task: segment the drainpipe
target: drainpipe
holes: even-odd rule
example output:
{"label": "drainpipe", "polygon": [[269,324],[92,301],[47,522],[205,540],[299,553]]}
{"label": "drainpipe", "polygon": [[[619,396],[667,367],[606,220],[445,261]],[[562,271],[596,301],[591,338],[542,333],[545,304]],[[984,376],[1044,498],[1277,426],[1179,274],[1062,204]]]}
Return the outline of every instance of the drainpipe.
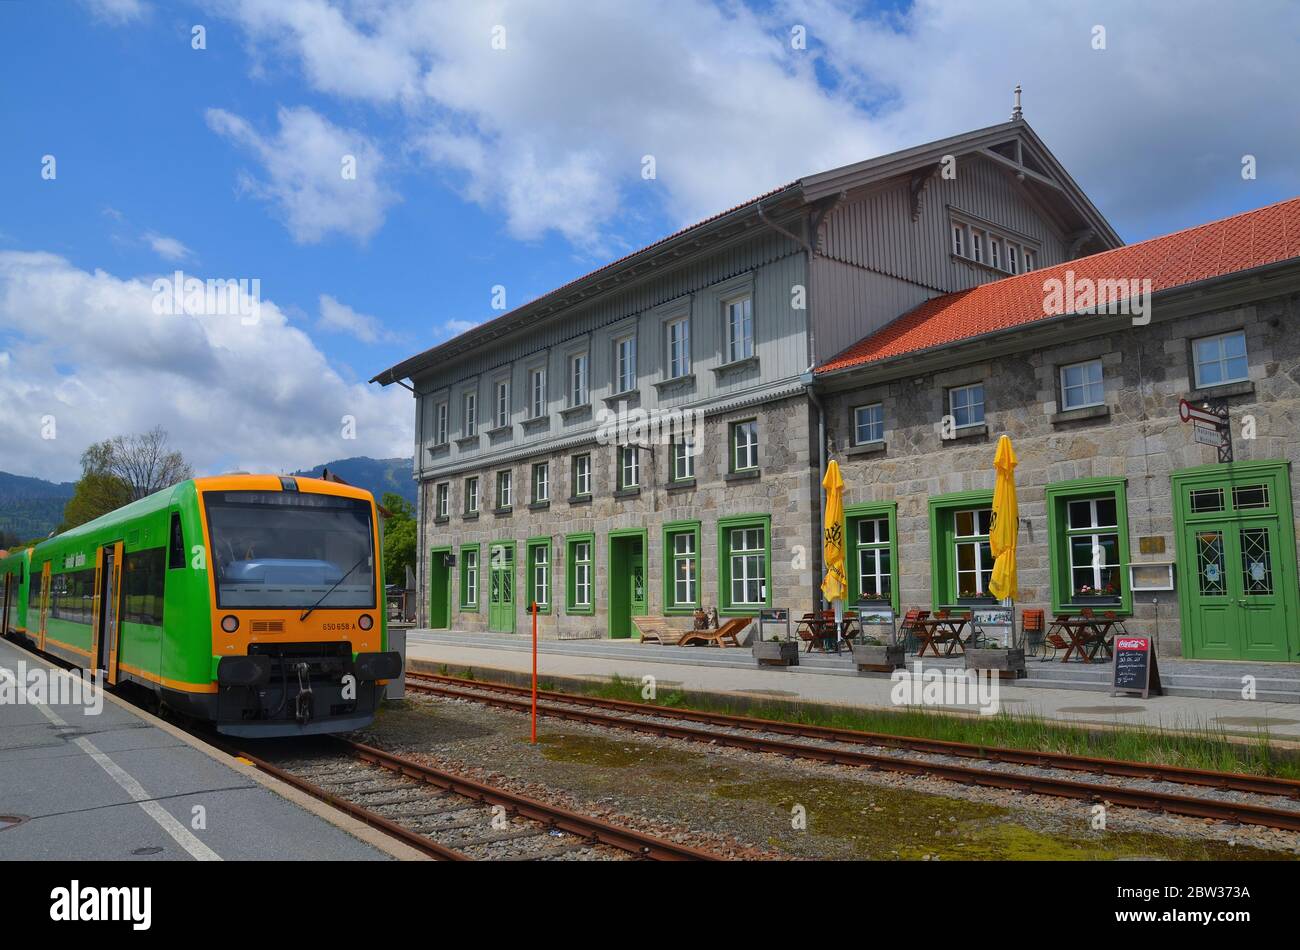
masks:
{"label": "drainpipe", "polygon": [[[825,537],[826,517],[826,494],[822,483],[825,476],[827,465],[825,410],[821,401],[814,388],[813,366],[800,376],[808,398],[815,408],[818,416],[818,469],[819,473],[817,486],[819,501],[818,544],[822,545]],[[818,585],[815,596],[820,609],[824,609],[824,602]]]}

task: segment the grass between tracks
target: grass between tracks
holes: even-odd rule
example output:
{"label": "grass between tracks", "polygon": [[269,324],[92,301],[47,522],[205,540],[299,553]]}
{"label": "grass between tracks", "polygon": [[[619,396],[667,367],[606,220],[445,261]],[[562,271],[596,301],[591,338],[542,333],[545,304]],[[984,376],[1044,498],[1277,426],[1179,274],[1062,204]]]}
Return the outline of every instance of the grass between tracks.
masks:
{"label": "grass between tracks", "polygon": [[[783,702],[729,702],[713,697],[661,689],[653,699],[645,698],[641,682],[616,676],[607,682],[563,686],[563,691],[596,697],[654,704],[672,708],[755,717],[769,720],[1019,749],[1072,754],[1228,772],[1300,779],[1300,756],[1274,746],[1262,729],[1247,743],[1208,723],[1176,729],[1076,726],[1025,714],[1003,712],[990,716],[968,717],[927,710],[837,709]],[[440,668],[441,674],[475,677],[473,670]],[[543,679],[538,687],[552,691],[559,688]]]}

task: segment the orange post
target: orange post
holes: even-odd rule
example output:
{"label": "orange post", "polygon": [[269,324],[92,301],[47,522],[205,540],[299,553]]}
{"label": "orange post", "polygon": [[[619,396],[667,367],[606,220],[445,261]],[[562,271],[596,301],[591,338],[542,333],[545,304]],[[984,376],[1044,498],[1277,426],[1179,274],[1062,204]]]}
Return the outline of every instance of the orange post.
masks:
{"label": "orange post", "polygon": [[531,743],[536,745],[537,739],[537,621],[538,611],[537,604],[534,600],[532,604],[532,695],[531,718]]}

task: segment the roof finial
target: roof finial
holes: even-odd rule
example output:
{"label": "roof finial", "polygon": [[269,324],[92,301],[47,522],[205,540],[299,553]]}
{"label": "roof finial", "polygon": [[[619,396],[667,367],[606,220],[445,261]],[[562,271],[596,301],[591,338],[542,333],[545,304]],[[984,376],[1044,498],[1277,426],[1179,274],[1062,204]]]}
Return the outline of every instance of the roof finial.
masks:
{"label": "roof finial", "polygon": [[1014,106],[1011,118],[1014,122],[1023,118],[1021,103],[1021,86],[1018,82],[1014,89]]}

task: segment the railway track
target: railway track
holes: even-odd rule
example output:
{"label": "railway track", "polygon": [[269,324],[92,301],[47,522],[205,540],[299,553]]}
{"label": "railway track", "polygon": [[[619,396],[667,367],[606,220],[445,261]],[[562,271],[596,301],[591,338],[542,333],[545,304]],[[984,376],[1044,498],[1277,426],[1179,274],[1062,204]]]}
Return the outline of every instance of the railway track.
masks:
{"label": "railway track", "polygon": [[[1177,815],[1300,831],[1300,810],[1124,785],[976,767],[932,758],[973,759],[991,763],[1088,774],[1096,776],[1167,783],[1219,791],[1300,799],[1300,781],[1080,756],[1063,753],[1029,751],[793,723],[539,690],[539,715],[590,724],[824,762],[940,778],[960,783],[1163,812]],[[529,711],[531,689],[408,671],[407,688],[447,698],[473,701],[522,712]],[[863,747],[901,751],[913,757],[862,751]],[[835,745],[790,741],[788,737]]]}
{"label": "railway track", "polygon": [[230,751],[265,772],[436,859],[441,860],[627,860],[641,858],[656,860],[718,860],[713,854],[542,802],[360,743],[336,737],[322,752],[291,753],[275,763],[243,751]]}

